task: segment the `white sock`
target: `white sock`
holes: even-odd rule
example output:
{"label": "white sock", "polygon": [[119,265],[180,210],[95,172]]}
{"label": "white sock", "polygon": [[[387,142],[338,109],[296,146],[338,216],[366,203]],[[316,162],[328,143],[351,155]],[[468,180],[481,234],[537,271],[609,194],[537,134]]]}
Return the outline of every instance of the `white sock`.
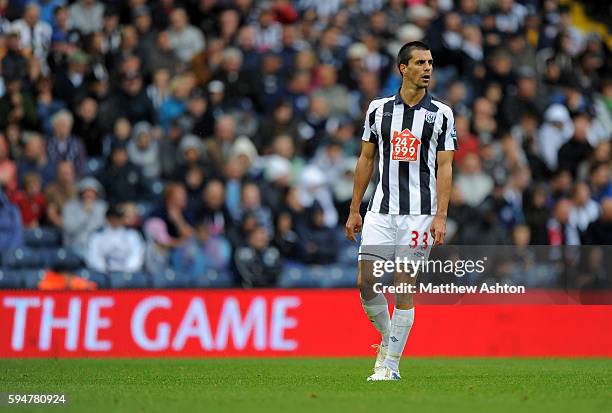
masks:
{"label": "white sock", "polygon": [[393,314],[391,321],[390,336],[389,346],[384,365],[395,371],[399,371],[399,362],[412,326],[413,325],[415,312],[414,308],[407,310],[399,309],[395,308]]}
{"label": "white sock", "polygon": [[387,346],[389,342],[390,321],[390,317],[387,300],[383,294],[379,294],[371,300],[366,301],[362,298],[361,300],[362,306],[368,318],[379,332],[381,333],[382,338],[381,345]]}

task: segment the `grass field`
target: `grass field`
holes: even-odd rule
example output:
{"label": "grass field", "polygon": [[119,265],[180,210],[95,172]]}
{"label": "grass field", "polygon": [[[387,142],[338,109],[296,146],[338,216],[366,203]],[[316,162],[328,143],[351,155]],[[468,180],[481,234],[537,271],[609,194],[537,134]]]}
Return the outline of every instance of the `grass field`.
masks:
{"label": "grass field", "polygon": [[[0,392],[25,393],[66,393],[69,400],[69,409],[42,407],[28,411],[137,412],[290,412],[431,412],[566,412],[579,413],[612,411],[612,359],[405,359],[401,364],[402,382],[367,383],[365,379],[374,361],[367,359],[226,359],[48,360],[0,360]],[[3,406],[2,411],[25,411],[29,409]]]}

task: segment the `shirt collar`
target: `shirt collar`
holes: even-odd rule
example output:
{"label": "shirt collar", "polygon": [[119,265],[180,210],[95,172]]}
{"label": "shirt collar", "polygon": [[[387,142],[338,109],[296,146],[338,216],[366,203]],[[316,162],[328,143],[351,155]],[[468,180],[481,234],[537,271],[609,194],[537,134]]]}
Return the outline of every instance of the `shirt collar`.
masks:
{"label": "shirt collar", "polygon": [[424,96],[416,105],[412,106],[410,106],[404,102],[400,95],[400,91],[398,90],[397,94],[395,96],[395,102],[394,100],[395,105],[403,104],[409,108],[410,109],[417,110],[421,108],[422,107],[426,107],[430,104],[431,100],[431,96],[427,90]]}

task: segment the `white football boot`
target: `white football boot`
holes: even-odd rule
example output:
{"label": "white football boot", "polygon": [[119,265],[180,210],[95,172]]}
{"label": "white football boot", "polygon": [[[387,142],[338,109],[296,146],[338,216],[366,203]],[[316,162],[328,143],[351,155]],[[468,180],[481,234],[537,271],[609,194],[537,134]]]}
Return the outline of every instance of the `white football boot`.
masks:
{"label": "white football boot", "polygon": [[383,366],[383,363],[387,355],[388,347],[389,346],[384,346],[380,344],[373,344],[372,347],[377,349],[377,353],[376,358],[375,365],[372,372],[376,372],[376,370]]}
{"label": "white football boot", "polygon": [[401,375],[400,377],[399,371],[395,371],[387,366],[383,365],[378,369],[372,375],[367,378],[367,381],[397,381],[401,380]]}

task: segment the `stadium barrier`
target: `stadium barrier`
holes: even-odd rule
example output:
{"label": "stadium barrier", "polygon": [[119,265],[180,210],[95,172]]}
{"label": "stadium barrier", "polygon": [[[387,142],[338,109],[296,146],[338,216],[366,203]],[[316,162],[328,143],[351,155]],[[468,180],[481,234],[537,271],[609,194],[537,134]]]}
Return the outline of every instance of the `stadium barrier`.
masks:
{"label": "stadium barrier", "polygon": [[[159,357],[285,356],[372,356],[370,345],[376,342],[377,334],[363,313],[356,290],[158,290],[75,292],[0,291],[0,357]],[[497,305],[489,294],[480,301],[477,296],[418,296],[415,322],[406,352],[413,356],[561,356],[570,357],[591,356],[612,357],[612,305],[581,305],[574,294],[548,291],[532,291],[515,302],[500,296]],[[599,293],[594,295],[596,302],[610,302],[612,294]]]}

